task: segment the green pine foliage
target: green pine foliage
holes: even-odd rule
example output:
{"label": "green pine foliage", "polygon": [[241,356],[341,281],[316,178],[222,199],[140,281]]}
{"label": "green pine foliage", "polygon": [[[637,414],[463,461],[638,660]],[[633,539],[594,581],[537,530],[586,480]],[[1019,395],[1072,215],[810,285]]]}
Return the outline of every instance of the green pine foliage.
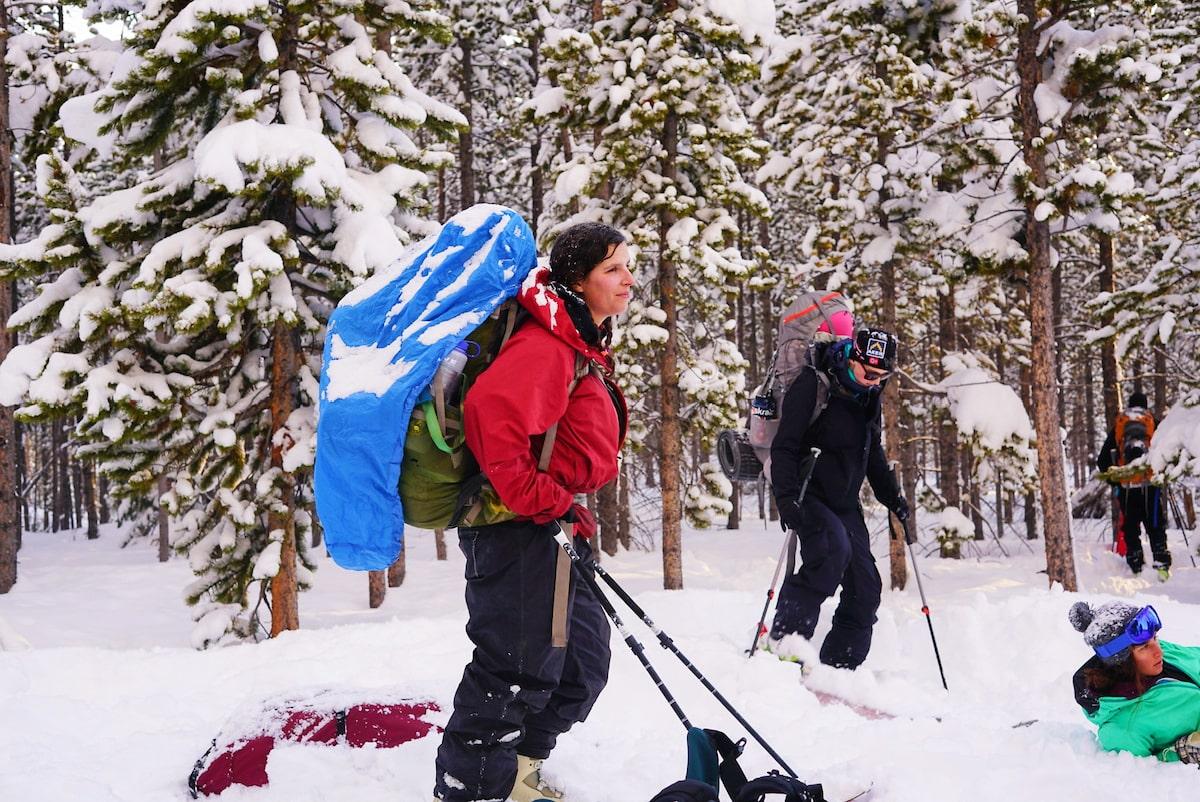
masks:
{"label": "green pine foliage", "polygon": [[[654,266],[659,258],[671,259],[679,274],[677,304],[687,311],[678,328],[682,359],[678,381],[682,396],[682,420],[689,443],[696,436],[710,449],[719,430],[738,425],[743,399],[745,361],[735,345],[728,307],[739,286],[754,270],[754,262],[738,251],[740,212],[752,218],[768,214],[766,198],[747,181],[767,146],[756,134],[737,98],[736,85],[753,80],[758,71],[737,26],[715,17],[701,2],[681,2],[669,13],[658,2],[605,3],[603,18],[586,31],[548,30],[543,50],[546,79],[536,100],[540,120],[553,120],[568,131],[573,147],[572,158],[557,167],[548,213],[560,224],[545,228],[548,240],[562,226],[584,219],[600,219],[630,233],[636,254],[638,289],[616,344],[623,356],[621,381],[634,406],[632,436],[638,446],[655,425],[658,354],[667,335],[658,298]],[[706,526],[728,508],[729,485],[706,459],[688,468],[686,512],[694,524]],[[664,127],[669,113],[677,116],[678,173],[672,177],[665,172]],[[673,221],[663,236],[659,223],[664,212]]]}
{"label": "green pine foliage", "polygon": [[[424,222],[422,187],[447,158],[416,142],[453,136],[464,121],[459,112],[421,92],[388,53],[390,32],[404,30],[438,43],[448,40],[444,18],[425,3],[221,3],[197,0],[189,4],[148,3],[130,43],[134,63],[87,100],[101,122],[94,145],[126,165],[156,159],[152,174],[80,205],[78,191],[53,202],[65,219],[44,230],[18,261],[25,271],[62,272],[47,286],[64,296],[68,280],[79,285],[62,303],[80,311],[65,323],[48,301],[25,315],[32,336],[43,323],[55,331],[40,338],[46,359],[26,360],[26,416],[81,414],[76,434],[121,488],[148,493],[163,474],[174,483],[162,501],[172,515],[174,548],[186,554],[197,577],[184,595],[198,610],[193,642],[199,647],[258,633],[261,594],[280,568],[283,540],[294,531],[301,587],[311,582],[308,548],[316,522],[311,489],[317,383],[325,321],[340,295],[394,258]],[[63,164],[49,162],[47,188],[72,181]],[[68,273],[55,259],[92,260]],[[57,256],[64,236],[76,251]],[[272,414],[281,408],[287,419],[273,426]]]}

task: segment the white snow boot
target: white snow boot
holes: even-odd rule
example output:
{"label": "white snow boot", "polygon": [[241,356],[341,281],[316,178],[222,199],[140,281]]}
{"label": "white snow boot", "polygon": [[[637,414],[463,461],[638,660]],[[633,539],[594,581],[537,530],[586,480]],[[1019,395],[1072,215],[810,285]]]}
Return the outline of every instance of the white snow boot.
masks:
{"label": "white snow boot", "polygon": [[544,760],[517,755],[517,764],[516,781],[510,795],[510,802],[563,802],[564,798],[562,792],[546,783],[541,777],[540,770]]}

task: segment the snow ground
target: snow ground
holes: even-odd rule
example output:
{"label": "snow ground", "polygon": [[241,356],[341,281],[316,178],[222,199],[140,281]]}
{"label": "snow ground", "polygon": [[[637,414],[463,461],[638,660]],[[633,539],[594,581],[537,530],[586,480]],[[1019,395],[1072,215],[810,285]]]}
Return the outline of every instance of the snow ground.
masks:
{"label": "snow ground", "polygon": [[[863,668],[853,673],[820,667],[802,683],[797,668],[766,655],[744,658],[783,537],[775,526],[752,520],[743,530],[685,533],[685,591],[662,592],[659,554],[628,552],[606,562],[610,571],[806,781],[824,783],[829,800],[839,800],[873,783],[873,802],[932,802],[1052,799],[1058,802],[1100,802],[1137,797],[1160,802],[1198,798],[1200,776],[1194,768],[1098,751],[1093,732],[1071,699],[1070,676],[1089,653],[1065,617],[1073,600],[1121,597],[1154,604],[1165,620],[1164,638],[1200,644],[1200,570],[1192,567],[1178,530],[1170,530],[1177,568],[1169,583],[1131,576],[1120,559],[1104,550],[1103,521],[1076,522],[1076,552],[1082,595],[1046,590],[1041,542],[1030,551],[1011,535],[1003,540],[1011,558],[975,555],[954,563],[929,556],[919,561],[950,689],[942,691],[915,584],[885,595],[872,653]],[[382,688],[437,700],[446,711],[471,648],[463,632],[462,559],[450,537],[450,560],[436,562],[432,534],[410,531],[407,580],[377,611],[367,609],[367,579],[322,559],[315,589],[301,596],[301,631],[256,645],[197,652],[187,646],[191,621],[180,592],[191,576],[182,558],[159,564],[148,542],[119,549],[119,538],[109,529],[91,543],[78,533],[27,533],[18,586],[0,601],[0,799],[27,802],[167,802],[187,799],[186,779],[195,760],[235,712],[270,696],[306,688]],[[642,802],[684,773],[685,747],[682,729],[623,643],[614,638],[611,682],[588,721],[564,737],[545,770],[579,802]],[[392,750],[293,745],[275,748],[269,766],[271,785],[260,789],[233,787],[219,797],[226,802],[337,800],[341,802],[429,802],[435,736]],[[741,737],[745,732],[631,615],[625,617],[693,722]],[[894,720],[869,721],[842,706],[820,705],[808,688],[823,689],[900,715]],[[751,740],[742,764],[755,775],[774,767],[762,749]],[[886,578],[886,545],[879,534],[873,547]],[[828,605],[818,639],[828,628]]]}

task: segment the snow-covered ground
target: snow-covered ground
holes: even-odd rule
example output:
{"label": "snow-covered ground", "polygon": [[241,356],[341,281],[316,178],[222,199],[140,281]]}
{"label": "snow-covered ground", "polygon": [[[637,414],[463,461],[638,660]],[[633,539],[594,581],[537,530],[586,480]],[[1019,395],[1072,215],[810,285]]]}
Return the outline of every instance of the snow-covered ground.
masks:
{"label": "snow-covered ground", "polygon": [[[839,800],[872,784],[875,802],[1041,801],[1196,800],[1200,794],[1200,775],[1195,768],[1102,752],[1072,699],[1070,676],[1089,653],[1065,616],[1076,595],[1046,590],[1042,544],[1004,538],[1010,558],[975,555],[954,563],[929,556],[919,562],[951,691],[941,687],[915,583],[885,596],[870,658],[857,673],[819,668],[802,683],[797,668],[764,654],[744,657],[783,536],[756,520],[740,531],[686,532],[684,562],[686,591],[663,592],[658,553],[627,553],[607,562],[610,571],[806,781],[824,783],[829,800]],[[366,578],[322,559],[315,589],[301,596],[301,630],[270,642],[199,653],[188,647],[190,617],[180,595],[191,574],[182,558],[160,565],[149,543],[118,549],[118,537],[108,529],[97,542],[76,534],[27,533],[17,587],[0,601],[0,800],[16,802],[165,802],[188,799],[186,780],[194,762],[231,716],[267,697],[307,689],[385,689],[437,700],[447,710],[470,648],[463,631],[462,560],[451,537],[449,561],[435,561],[432,534],[410,531],[407,581],[377,610],[368,610]],[[573,802],[642,802],[684,773],[685,747],[682,729],[625,646],[615,638],[611,681],[590,719],[562,739],[545,772],[569,791]],[[437,737],[433,736],[392,750],[291,745],[272,752],[268,788],[231,788],[218,798],[230,802],[333,800],[340,802],[429,802]],[[1165,639],[1200,644],[1200,570],[1192,567],[1178,530],[1170,530],[1177,569],[1168,584],[1131,576],[1120,558],[1105,551],[1104,521],[1076,523],[1076,554],[1083,599],[1130,598],[1155,605],[1165,620]],[[650,633],[626,617],[693,722],[741,737],[745,733],[672,656],[655,646]],[[844,706],[820,704],[810,689],[822,689],[899,714],[892,720],[867,720]],[[773,768],[769,757],[751,740],[742,763],[753,774]],[[886,545],[879,534],[874,547],[886,578]]]}

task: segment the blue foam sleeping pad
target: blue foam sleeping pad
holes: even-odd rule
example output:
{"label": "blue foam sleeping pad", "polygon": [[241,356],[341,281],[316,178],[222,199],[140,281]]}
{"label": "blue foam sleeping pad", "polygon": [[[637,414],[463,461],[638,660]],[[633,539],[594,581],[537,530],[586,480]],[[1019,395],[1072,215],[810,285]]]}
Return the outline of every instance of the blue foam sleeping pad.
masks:
{"label": "blue foam sleeping pad", "polygon": [[403,545],[404,517],[398,486],[408,422],[415,405],[421,401],[441,360],[503,302],[514,296],[537,261],[533,232],[519,214],[504,207],[480,203],[452,217],[436,237],[429,237],[406,251],[398,260],[344,297],[331,316],[326,335],[321,373],[314,478],[316,504],[328,551],[338,566],[358,570],[384,570],[396,560]]}

